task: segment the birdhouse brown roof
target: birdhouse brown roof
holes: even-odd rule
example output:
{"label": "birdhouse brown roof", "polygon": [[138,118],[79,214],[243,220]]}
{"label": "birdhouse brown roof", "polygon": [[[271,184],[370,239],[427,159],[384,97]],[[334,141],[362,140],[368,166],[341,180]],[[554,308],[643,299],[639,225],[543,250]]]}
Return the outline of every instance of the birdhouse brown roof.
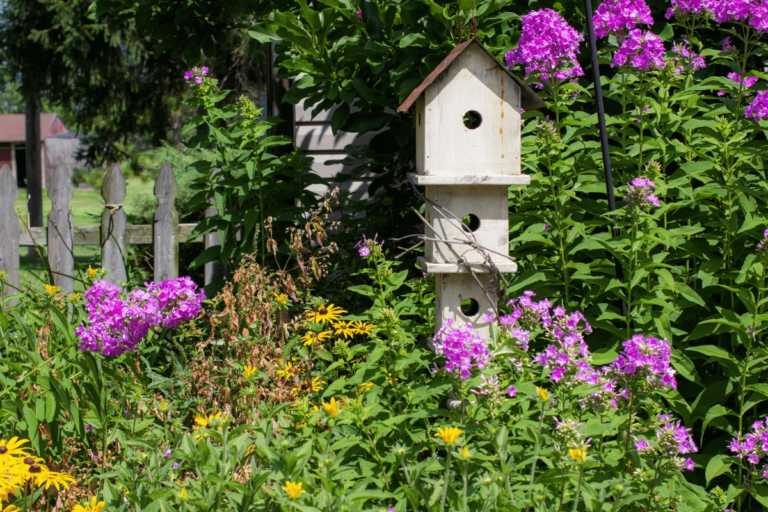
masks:
{"label": "birdhouse brown roof", "polygon": [[508,67],[501,62],[481,43],[476,38],[472,38],[456,46],[449,54],[424,80],[417,88],[413,90],[402,104],[397,109],[397,113],[403,113],[408,111],[418,98],[426,89],[430,85],[445,71],[458,56],[472,44],[476,44],[513,80],[521,87],[521,105],[524,110],[534,110],[545,106],[543,100],[522,80],[511,72]]}

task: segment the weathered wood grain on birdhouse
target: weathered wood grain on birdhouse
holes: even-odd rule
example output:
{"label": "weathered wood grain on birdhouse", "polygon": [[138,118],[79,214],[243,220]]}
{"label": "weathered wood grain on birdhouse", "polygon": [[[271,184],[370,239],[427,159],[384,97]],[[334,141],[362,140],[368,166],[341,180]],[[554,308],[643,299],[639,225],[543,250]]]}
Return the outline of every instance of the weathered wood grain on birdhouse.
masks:
{"label": "weathered wood grain on birdhouse", "polygon": [[[460,225],[456,220],[441,214],[430,205],[426,206],[426,218],[435,231],[428,229],[427,236],[450,241],[468,240],[467,232],[473,234],[479,246],[490,249],[487,254],[494,263],[508,263],[509,259],[495,253],[509,254],[508,186],[426,186],[426,197],[464,221],[465,227]],[[484,254],[480,251],[467,245],[431,241],[427,240],[425,246],[425,257],[434,263],[454,263],[458,262],[481,263],[486,260]]]}
{"label": "weathered wood grain on birdhouse", "polygon": [[469,45],[425,91],[416,103],[417,143],[417,173],[427,175],[509,175],[520,174],[520,108],[521,88],[490,56],[477,45]]}

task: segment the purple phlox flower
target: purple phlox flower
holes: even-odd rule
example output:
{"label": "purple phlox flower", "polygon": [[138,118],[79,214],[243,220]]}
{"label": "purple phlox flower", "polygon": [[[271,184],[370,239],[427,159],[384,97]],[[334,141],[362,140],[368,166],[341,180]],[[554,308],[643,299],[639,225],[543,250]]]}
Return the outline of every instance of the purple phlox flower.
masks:
{"label": "purple phlox flower", "polygon": [[627,191],[625,197],[626,204],[624,208],[634,210],[632,211],[646,210],[653,206],[657,208],[660,204],[658,197],[653,194],[653,189],[655,189],[655,185],[652,181],[645,178],[634,178],[631,183],[627,183]]}
{"label": "purple phlox flower", "polygon": [[732,72],[727,74],[727,78],[738,84],[743,85],[744,88],[751,88],[754,84],[758,82],[759,79],[756,77],[746,77],[742,79],[741,74],[736,72]]}
{"label": "purple phlox flower", "polygon": [[82,324],[75,331],[80,340],[79,348],[83,351],[94,351],[106,356],[118,356],[127,351],[134,351],[152,326],[156,325],[161,318],[157,301],[152,295],[142,289],[135,289],[124,300],[121,296],[123,289],[100,280],[85,292],[85,308],[88,315],[87,324]]}
{"label": "purple phlox flower", "polygon": [[768,91],[760,91],[745,111],[746,118],[751,118],[755,121],[758,122],[768,118]]}
{"label": "purple phlox flower", "polygon": [[671,347],[667,340],[659,340],[651,336],[646,337],[638,334],[623,343],[623,350],[615,360],[609,366],[608,373],[625,381],[634,381],[641,385],[650,389],[669,387],[676,389],[675,371],[670,364]]}
{"label": "purple phlox flower", "polygon": [[389,507],[387,512],[394,512],[394,507]]}
{"label": "purple phlox flower", "polygon": [[130,410],[128,409],[127,408],[124,412],[124,417],[126,418],[130,418],[131,414]]}
{"label": "purple phlox flower", "polygon": [[180,466],[178,462],[174,462],[173,467],[174,470],[178,469]]}
{"label": "purple phlox flower", "polygon": [[91,432],[93,429],[92,423],[85,426],[85,431]]}
{"label": "purple phlox flower", "polygon": [[650,449],[650,445],[648,443],[645,439],[639,439],[635,437],[635,447],[637,451],[645,451]]}
{"label": "purple phlox flower", "polygon": [[660,68],[664,66],[664,59],[665,53],[663,42],[658,36],[650,32],[637,29],[630,31],[613,57],[612,67],[621,67],[627,65],[627,61],[634,68],[639,70],[646,71]]}
{"label": "purple phlox flower", "polygon": [[93,451],[89,449],[89,453],[93,461],[93,462],[97,462],[101,459],[99,457],[92,452]]}
{"label": "purple phlox flower", "polygon": [[511,68],[518,64],[524,65],[526,78],[532,75],[537,75],[542,82],[549,83],[553,77],[560,81],[570,80],[583,75],[583,71],[575,56],[579,51],[579,43],[584,40],[583,36],[567,23],[556,11],[549,9],[534,10],[522,17],[522,31],[517,48],[508,52],[505,57],[507,65]]}
{"label": "purple phlox flower", "polygon": [[667,10],[665,16],[668,20],[675,14],[685,17],[705,17],[707,14],[712,12],[717,0],[671,0],[672,7]]}
{"label": "purple phlox flower", "polygon": [[170,459],[172,456],[172,451],[171,449],[167,449],[164,455],[166,457],[164,458]]}
{"label": "purple phlox flower", "polygon": [[721,0],[712,2],[711,9],[715,21],[719,23],[732,22],[749,25],[759,32],[763,33],[768,32],[768,4],[763,0]]}
{"label": "purple phlox flower", "polygon": [[490,359],[490,355],[484,341],[470,325],[466,324],[453,328],[453,320],[449,319],[443,325],[434,338],[437,355],[443,355],[446,359],[445,370],[450,373],[457,372],[461,379],[468,379],[471,375],[471,369],[476,367],[482,370]]}
{"label": "purple phlox flower", "polygon": [[494,322],[495,318],[495,316],[494,315],[489,313],[482,316],[482,318],[481,318],[483,322],[491,323]]}
{"label": "purple phlox flower", "polygon": [[202,75],[207,75],[209,71],[209,68],[207,67],[202,67],[201,66],[200,71]]}
{"label": "purple phlox flower", "polygon": [[508,393],[509,397],[516,397],[516,389],[514,385],[510,385],[508,389]]}
{"label": "purple phlox flower", "polygon": [[205,293],[194,283],[190,277],[186,276],[181,278],[163,280],[160,284],[147,283],[147,292],[157,298],[161,314],[161,327],[168,329],[174,329],[196,318],[202,309],[202,303],[205,299]]}
{"label": "purple phlox flower", "polygon": [[689,470],[687,471],[692,471],[695,469],[695,465],[693,460],[689,458],[685,461],[685,469]]}
{"label": "purple phlox flower", "polygon": [[531,291],[525,291],[522,296],[513,299],[508,302],[507,306],[513,307],[513,312],[508,316],[513,317],[515,321],[512,325],[517,325],[524,329],[529,331],[540,325],[548,326],[551,322],[550,310],[552,306],[549,300],[545,299],[537,302],[531,299],[536,295]]}
{"label": "purple phlox flower", "polygon": [[694,71],[706,68],[705,58],[696,54],[692,49],[690,44],[686,39],[682,43],[678,43],[673,46],[673,57],[677,65],[675,69],[675,76],[680,75],[685,71],[685,67],[690,65],[691,69]]}
{"label": "purple phlox flower", "polygon": [[550,226],[548,225],[550,224],[545,223],[543,229],[544,231],[548,230]]}
{"label": "purple phlox flower", "polygon": [[595,33],[598,38],[602,38],[614,33],[621,43],[627,31],[631,31],[640,25],[645,25],[649,26],[653,25],[653,20],[650,9],[644,0],[608,0],[599,5],[595,12],[594,19]]}
{"label": "purple phlox flower", "polygon": [[375,248],[383,246],[383,242],[378,242],[377,240],[378,234],[376,233],[373,239],[368,239],[364,234],[362,240],[358,241],[355,247],[358,251],[361,258],[365,259],[371,254],[371,250]]}
{"label": "purple phlox flower", "polygon": [[362,15],[361,11],[359,10],[358,9],[357,14],[358,18],[361,19]]}
{"label": "purple phlox flower", "polygon": [[758,250],[758,254],[760,254],[764,256],[768,253],[768,230],[765,230],[763,234],[763,239],[755,246]]}
{"label": "purple phlox flower", "polygon": [[730,37],[726,37],[721,43],[721,47],[722,47],[721,51],[726,53],[729,52],[734,52],[738,49],[733,44]]}
{"label": "purple phlox flower", "polygon": [[187,82],[188,81],[194,76],[194,70],[190,70],[184,73],[184,78]]}
{"label": "purple phlox flower", "polygon": [[203,80],[202,76],[196,76],[194,81],[195,81],[196,84],[200,84],[204,81]]}

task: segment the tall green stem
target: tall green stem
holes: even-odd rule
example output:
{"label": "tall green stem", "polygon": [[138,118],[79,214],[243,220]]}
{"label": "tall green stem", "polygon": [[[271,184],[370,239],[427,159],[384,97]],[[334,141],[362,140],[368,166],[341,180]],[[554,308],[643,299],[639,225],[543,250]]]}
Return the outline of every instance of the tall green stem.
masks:
{"label": "tall green stem", "polygon": [[576,512],[579,502],[581,485],[583,480],[584,470],[584,465],[583,462],[580,466],[580,471],[578,483],[576,491],[574,498],[574,504],[573,502],[572,512]]}
{"label": "tall green stem", "polygon": [[441,501],[441,511],[444,512],[447,495],[448,488],[449,484],[450,466],[452,455],[452,453],[449,446],[447,452],[446,465],[444,477],[444,486]]}

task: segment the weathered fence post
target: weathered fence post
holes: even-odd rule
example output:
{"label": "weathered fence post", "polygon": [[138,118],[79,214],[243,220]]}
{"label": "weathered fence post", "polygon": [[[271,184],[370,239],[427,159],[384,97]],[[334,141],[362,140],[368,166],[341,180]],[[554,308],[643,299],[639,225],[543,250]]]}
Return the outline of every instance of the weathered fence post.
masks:
{"label": "weathered fence post", "polygon": [[5,297],[17,292],[12,286],[19,287],[19,221],[14,209],[14,204],[19,195],[15,175],[8,165],[3,165],[0,169],[0,271],[4,272],[6,284],[3,288]]}
{"label": "weathered fence post", "polygon": [[[204,271],[205,276],[204,281],[205,286],[227,275],[227,268],[218,261],[213,261],[205,264]],[[211,247],[220,245],[220,242],[217,231],[214,231],[204,235],[204,249]],[[215,199],[209,199],[211,206],[207,208],[205,214],[206,218],[211,217],[217,214],[217,210],[215,206]],[[221,179],[221,177],[216,178],[220,171],[219,169],[216,169],[213,175],[215,180]]]}
{"label": "weathered fence post", "polygon": [[124,261],[127,256],[125,238],[127,223],[127,215],[123,208],[122,202],[126,195],[126,185],[119,166],[115,164],[111,166],[106,175],[102,187],[102,196],[105,201],[105,208],[101,217],[102,268],[110,272],[104,277],[110,284],[119,284],[127,281],[127,274]]}
{"label": "weathered fence post", "polygon": [[172,279],[178,277],[178,236],[179,214],[175,207],[174,201],[178,193],[177,181],[169,164],[164,164],[156,181],[154,191],[158,202],[158,206],[154,214],[153,238],[154,248],[154,281],[158,283],[166,279]]}
{"label": "weathered fence post", "polygon": [[55,169],[52,181],[48,189],[48,196],[52,204],[52,208],[48,216],[47,242],[48,250],[48,258],[55,284],[64,291],[70,293],[74,292],[74,281],[72,275],[74,271],[73,240],[73,227],[74,223],[69,204],[73,196],[73,189],[69,175],[64,166],[59,166]]}

